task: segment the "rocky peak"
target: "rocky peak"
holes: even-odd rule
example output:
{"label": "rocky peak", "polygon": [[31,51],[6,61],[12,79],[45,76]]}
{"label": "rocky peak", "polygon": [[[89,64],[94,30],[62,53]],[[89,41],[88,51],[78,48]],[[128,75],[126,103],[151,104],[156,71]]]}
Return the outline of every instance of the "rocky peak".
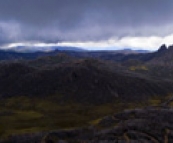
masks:
{"label": "rocky peak", "polygon": [[167,50],[167,46],[164,44],[159,48],[158,52],[162,52]]}

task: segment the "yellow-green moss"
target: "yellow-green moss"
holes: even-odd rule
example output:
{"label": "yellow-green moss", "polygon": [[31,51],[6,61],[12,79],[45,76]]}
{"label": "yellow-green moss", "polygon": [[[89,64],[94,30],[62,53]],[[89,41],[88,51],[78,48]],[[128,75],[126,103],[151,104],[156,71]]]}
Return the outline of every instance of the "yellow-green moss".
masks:
{"label": "yellow-green moss", "polygon": [[133,71],[140,70],[144,70],[145,71],[149,69],[145,66],[143,65],[141,66],[131,66],[129,69]]}
{"label": "yellow-green moss", "polygon": [[91,125],[95,125],[99,124],[99,123],[102,119],[103,118],[98,118],[100,119],[93,120],[89,122]]}
{"label": "yellow-green moss", "polygon": [[151,99],[148,101],[149,105],[153,106],[157,106],[160,105],[161,101],[160,99]]}

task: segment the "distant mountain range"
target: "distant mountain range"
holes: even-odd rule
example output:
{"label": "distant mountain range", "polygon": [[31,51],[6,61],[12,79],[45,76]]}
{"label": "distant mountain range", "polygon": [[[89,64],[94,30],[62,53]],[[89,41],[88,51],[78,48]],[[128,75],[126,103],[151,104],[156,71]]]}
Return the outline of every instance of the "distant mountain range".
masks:
{"label": "distant mountain range", "polygon": [[[129,49],[124,53],[113,51],[63,51],[57,50],[50,52],[19,53],[11,51],[0,51],[0,106],[1,111],[0,113],[1,129],[0,136],[6,140],[0,143],[24,143],[33,142],[40,143],[40,141],[47,143],[59,142],[59,140],[67,140],[71,139],[76,141],[88,139],[94,139],[94,143],[100,140],[122,142],[135,142],[141,139],[145,142],[151,141],[158,142],[172,142],[172,114],[173,112],[171,107],[173,98],[173,46],[166,47],[164,44],[157,51],[149,53],[127,53]],[[57,130],[65,128],[67,130]]]}
{"label": "distant mountain range", "polygon": [[88,51],[84,49],[75,47],[63,47],[61,46],[49,48],[49,50],[45,47],[39,48],[41,47],[35,48],[37,47],[31,48],[33,47],[17,46],[12,49],[4,50],[0,50],[0,60],[13,60],[30,59],[35,59],[39,57],[46,56],[56,55],[58,53],[66,53],[71,56],[78,57],[95,57],[93,58],[101,57],[106,60],[110,58],[116,54],[120,54],[127,55],[132,54],[147,53],[151,51],[143,50],[136,50],[126,49],[122,50],[106,51]]}
{"label": "distant mountain range", "polygon": [[[149,95],[161,95],[171,93],[173,92],[172,88],[173,84],[173,80],[167,80],[171,74],[173,68],[170,70],[164,71],[160,64],[165,57],[167,62],[169,58],[173,55],[169,50],[172,48],[168,48],[168,50],[159,50],[153,53],[127,54],[120,54],[112,52],[76,52],[68,51],[62,52],[58,50],[48,53],[40,52],[32,53],[0,52],[0,57],[2,58],[17,59],[15,62],[11,62],[5,61],[0,64],[0,77],[2,82],[0,82],[0,94],[2,97],[7,96],[15,96],[20,95],[37,96],[50,95],[58,92],[65,95],[63,99],[75,100],[80,102],[101,103],[115,100],[117,97],[125,99],[127,98],[132,99],[140,99],[145,98]],[[22,60],[22,58],[31,60],[28,61]],[[159,72],[153,69],[160,68]],[[8,74],[10,77],[6,78]],[[167,76],[166,73],[170,73]],[[168,69],[165,65],[164,67]],[[151,65],[155,64],[155,66]]]}
{"label": "distant mountain range", "polygon": [[[45,47],[47,46],[43,47],[45,46],[40,47],[42,46],[37,47],[33,46],[35,47],[27,46],[18,46],[14,47],[10,49],[6,50],[9,51],[10,51],[22,53],[27,53],[42,52],[40,51],[45,52],[57,50],[64,51],[89,51],[89,50],[86,49],[81,47],[64,46],[59,46]],[[120,50],[96,50],[97,51],[107,52],[111,52],[111,51],[115,52],[128,54],[131,53],[146,53],[151,51],[145,50],[134,50],[127,48]],[[96,51],[95,50],[91,50],[92,51],[94,51]]]}
{"label": "distant mountain range", "polygon": [[21,53],[27,53],[42,52],[48,52],[57,50],[64,51],[86,51],[86,49],[76,47],[64,46],[60,46],[46,47],[42,46],[44,47],[37,47],[23,46],[18,46],[14,47],[10,50],[7,51],[11,51]]}

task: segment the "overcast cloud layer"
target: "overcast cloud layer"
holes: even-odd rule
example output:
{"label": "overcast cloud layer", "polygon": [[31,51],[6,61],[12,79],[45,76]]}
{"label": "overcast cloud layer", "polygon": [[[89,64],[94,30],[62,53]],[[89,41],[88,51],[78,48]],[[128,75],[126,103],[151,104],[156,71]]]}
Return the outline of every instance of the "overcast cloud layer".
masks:
{"label": "overcast cloud layer", "polygon": [[173,43],[173,19],[172,15],[173,11],[173,0],[0,0],[0,46],[8,48],[17,45],[23,44],[24,45],[29,43],[31,46],[38,46],[40,43],[44,46],[54,45],[73,46],[83,47],[89,49],[117,49],[124,48],[145,49],[156,50],[162,43],[171,44]]}

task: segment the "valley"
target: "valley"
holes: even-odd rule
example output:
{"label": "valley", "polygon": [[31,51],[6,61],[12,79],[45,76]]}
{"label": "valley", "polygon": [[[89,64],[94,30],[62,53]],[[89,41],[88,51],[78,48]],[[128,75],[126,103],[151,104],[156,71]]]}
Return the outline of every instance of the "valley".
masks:
{"label": "valley", "polygon": [[[113,140],[128,142],[140,139],[146,140],[151,140],[151,142],[160,142],[172,139],[172,134],[166,135],[172,131],[170,123],[164,116],[172,116],[172,102],[168,105],[163,104],[173,98],[172,62],[171,58],[173,55],[172,49],[169,47],[164,50],[164,44],[158,51],[150,53],[120,54],[115,54],[110,57],[110,53],[105,52],[95,55],[78,52],[59,52],[55,54],[38,57],[27,60],[26,59],[4,60],[0,62],[0,116],[0,129],[1,143],[6,143],[15,142],[20,143],[39,142],[43,141],[46,143],[51,139],[53,143],[59,140],[65,140],[70,142],[86,140],[89,138],[88,142],[99,140]],[[165,129],[165,138],[159,138],[160,132],[157,134],[154,128],[149,134],[149,129],[150,123],[155,124],[159,123],[148,119],[157,117],[164,120],[159,122],[160,130]],[[144,128],[140,132],[139,128]],[[114,120],[115,117],[119,119]],[[153,114],[154,111],[157,115]]]}

